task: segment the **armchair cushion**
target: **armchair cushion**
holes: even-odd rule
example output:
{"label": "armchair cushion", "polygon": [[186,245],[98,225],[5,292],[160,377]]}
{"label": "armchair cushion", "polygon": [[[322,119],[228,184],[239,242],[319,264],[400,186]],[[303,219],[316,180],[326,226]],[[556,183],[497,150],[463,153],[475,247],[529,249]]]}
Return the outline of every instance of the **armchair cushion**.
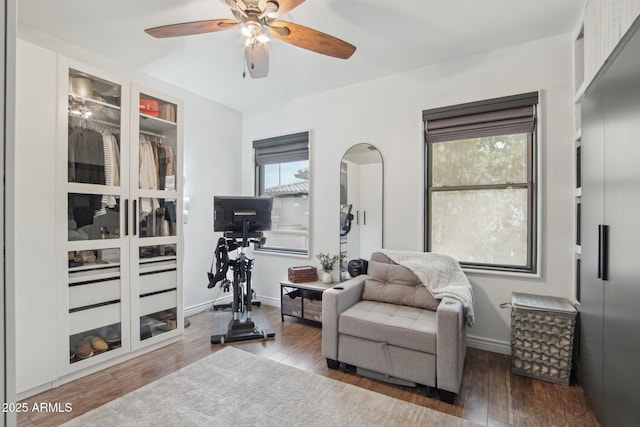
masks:
{"label": "armchair cushion", "polygon": [[413,307],[392,304],[372,301],[362,300],[342,313],[339,324],[338,333],[344,334],[396,346],[434,354],[436,353],[436,312]]}
{"label": "armchair cushion", "polygon": [[435,299],[414,273],[406,267],[393,263],[378,262],[371,260],[369,264],[362,298],[366,300],[375,301],[427,309],[435,311],[439,305],[439,301]]}

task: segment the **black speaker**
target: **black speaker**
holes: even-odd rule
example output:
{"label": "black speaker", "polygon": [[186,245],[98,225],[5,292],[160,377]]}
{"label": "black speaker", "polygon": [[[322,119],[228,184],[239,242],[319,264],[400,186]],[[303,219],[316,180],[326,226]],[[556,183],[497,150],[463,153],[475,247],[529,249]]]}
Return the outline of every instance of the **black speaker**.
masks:
{"label": "black speaker", "polygon": [[348,272],[351,277],[355,277],[359,275],[367,273],[368,261],[364,259],[358,259],[356,260],[352,260],[348,262],[347,269]]}

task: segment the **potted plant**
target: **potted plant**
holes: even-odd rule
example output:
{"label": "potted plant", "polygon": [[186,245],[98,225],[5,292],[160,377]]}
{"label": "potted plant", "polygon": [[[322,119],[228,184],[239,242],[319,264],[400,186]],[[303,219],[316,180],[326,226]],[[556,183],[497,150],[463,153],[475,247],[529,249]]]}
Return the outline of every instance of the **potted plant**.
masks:
{"label": "potted plant", "polygon": [[323,283],[328,284],[333,282],[332,272],[334,268],[335,263],[340,260],[340,255],[332,255],[328,253],[324,254],[325,253],[320,253],[315,256],[320,262],[323,271],[322,278]]}

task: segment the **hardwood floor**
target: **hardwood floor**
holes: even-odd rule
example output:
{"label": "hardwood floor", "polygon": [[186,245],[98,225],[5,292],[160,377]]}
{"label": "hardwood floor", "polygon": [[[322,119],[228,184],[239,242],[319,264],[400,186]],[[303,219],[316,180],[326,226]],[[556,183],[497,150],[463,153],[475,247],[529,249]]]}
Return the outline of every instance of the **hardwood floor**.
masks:
{"label": "hardwood floor", "polygon": [[[321,353],[321,328],[286,316],[282,323],[279,308],[264,306],[260,309],[276,333],[275,339],[232,344],[238,348],[289,365],[469,420],[481,425],[494,426],[600,426],[581,389],[579,385],[563,386],[512,374],[509,356],[468,348],[467,353],[462,388],[454,406],[426,396],[424,388],[414,388],[391,385],[337,370],[329,370]],[[56,426],[194,362],[223,348],[209,344],[214,313],[211,309],[189,318],[191,326],[186,328],[182,341],[26,399],[22,402],[32,408],[34,404],[49,403],[71,404],[72,412],[30,412],[18,414],[18,426]]]}

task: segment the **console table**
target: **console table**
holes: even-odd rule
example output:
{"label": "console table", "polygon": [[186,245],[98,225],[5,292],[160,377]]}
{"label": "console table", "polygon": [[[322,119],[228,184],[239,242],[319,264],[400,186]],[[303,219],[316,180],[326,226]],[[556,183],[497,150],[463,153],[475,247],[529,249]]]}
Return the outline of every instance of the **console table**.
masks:
{"label": "console table", "polygon": [[320,323],[322,322],[322,293],[338,283],[326,284],[320,281],[296,283],[285,280],[280,282],[281,290],[281,318],[283,322],[285,315]]}

